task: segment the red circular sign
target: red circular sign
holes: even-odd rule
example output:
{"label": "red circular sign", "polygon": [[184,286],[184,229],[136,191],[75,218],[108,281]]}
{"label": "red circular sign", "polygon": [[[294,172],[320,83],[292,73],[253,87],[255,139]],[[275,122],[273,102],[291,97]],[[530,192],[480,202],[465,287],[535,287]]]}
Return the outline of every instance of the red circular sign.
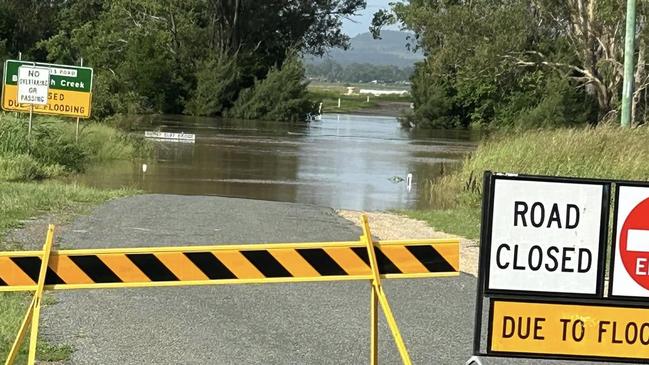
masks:
{"label": "red circular sign", "polygon": [[[631,278],[644,288],[649,290],[649,239],[645,242],[638,242],[639,238],[648,237],[644,234],[638,235],[636,231],[631,233],[631,241],[629,241],[629,230],[646,231],[649,235],[649,198],[637,205],[628,215],[622,227],[620,237],[620,256],[625,267]],[[629,244],[633,247],[628,248]]]}

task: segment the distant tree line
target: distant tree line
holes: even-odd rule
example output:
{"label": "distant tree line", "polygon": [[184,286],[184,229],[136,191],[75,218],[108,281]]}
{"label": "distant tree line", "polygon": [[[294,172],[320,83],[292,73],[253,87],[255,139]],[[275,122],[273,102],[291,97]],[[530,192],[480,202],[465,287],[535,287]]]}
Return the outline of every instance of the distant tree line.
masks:
{"label": "distant tree line", "polygon": [[319,63],[306,63],[306,74],[309,78],[323,81],[332,82],[361,83],[376,81],[389,83],[404,82],[409,81],[415,67],[400,67],[393,65],[378,65],[366,63],[354,63],[342,65],[330,59],[326,59]]}
{"label": "distant tree line", "polygon": [[348,47],[349,39],[341,30],[342,19],[365,8],[365,0],[325,0],[303,1],[280,0],[54,0],[15,0],[0,2],[0,52],[5,58],[16,58],[20,51],[27,60],[79,65],[81,59],[95,70],[93,105],[95,117],[102,117],[118,113],[185,113],[198,115],[288,119],[302,119],[313,107],[307,97],[303,66],[300,60],[304,54],[322,55],[329,47]]}
{"label": "distant tree line", "polygon": [[[392,9],[376,12],[373,22],[374,32],[378,36],[381,26],[398,22],[416,33],[416,44],[428,57],[418,64],[412,78],[412,89],[415,108],[410,121],[421,126],[444,127],[493,126],[518,126],[522,127],[559,126],[581,123],[594,124],[618,120],[622,87],[625,14],[625,2],[613,0],[471,0],[449,1],[412,0],[393,4]],[[649,79],[647,55],[649,3],[640,1],[637,10],[636,48],[634,55],[636,65],[632,115],[635,124],[647,120],[647,90]]]}

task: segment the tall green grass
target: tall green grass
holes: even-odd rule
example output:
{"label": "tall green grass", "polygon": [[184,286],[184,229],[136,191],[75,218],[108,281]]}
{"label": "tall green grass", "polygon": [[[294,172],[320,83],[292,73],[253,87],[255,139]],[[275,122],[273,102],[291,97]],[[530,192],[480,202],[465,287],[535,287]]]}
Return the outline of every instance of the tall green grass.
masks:
{"label": "tall green grass", "polygon": [[[459,169],[431,183],[428,197],[437,210],[425,212],[409,212],[412,216],[426,220],[437,228],[450,233],[460,234],[474,238],[478,237],[483,172],[488,170],[496,172],[592,178],[639,180],[649,180],[649,128],[624,129],[608,126],[594,128],[541,130],[497,134],[482,142],[474,153],[467,157]],[[458,218],[448,222],[442,215],[454,215]]]}
{"label": "tall green grass", "polygon": [[0,240],[8,230],[19,226],[22,220],[41,214],[49,212],[60,212],[80,204],[98,203],[113,198],[133,194],[132,190],[125,189],[119,190],[101,190],[53,181],[45,181],[40,183],[30,182],[0,182]]}
{"label": "tall green grass", "polygon": [[127,159],[135,156],[142,152],[146,145],[141,141],[127,135],[113,128],[97,123],[87,123],[83,121],[78,142],[75,137],[75,126],[73,122],[51,117],[38,117],[34,119],[31,135],[28,135],[27,118],[18,118],[12,114],[0,114],[0,180],[11,181],[23,181],[47,178],[73,172],[81,172],[91,163],[121,159]]}

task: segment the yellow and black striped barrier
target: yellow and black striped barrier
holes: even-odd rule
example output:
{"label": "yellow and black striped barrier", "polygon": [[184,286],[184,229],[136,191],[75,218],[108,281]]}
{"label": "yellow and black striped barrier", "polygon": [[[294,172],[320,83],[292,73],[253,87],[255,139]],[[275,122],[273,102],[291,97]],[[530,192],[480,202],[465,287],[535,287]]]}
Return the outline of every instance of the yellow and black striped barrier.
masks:
{"label": "yellow and black striped barrier", "polygon": [[34,363],[38,318],[43,290],[89,289],[137,287],[174,286],[322,281],[372,280],[372,364],[376,364],[376,305],[378,301],[383,308],[404,363],[409,364],[410,360],[380,284],[380,279],[445,277],[459,275],[459,241],[454,239],[381,241],[372,241],[366,216],[362,216],[363,235],[359,241],[312,243],[289,243],[108,249],[52,250],[54,227],[50,226],[43,251],[22,251],[0,252],[0,291],[32,291],[36,293],[6,364],[12,364],[29,325],[32,329],[29,363]]}
{"label": "yellow and black striped barrier", "polygon": [[[53,251],[50,255],[45,284],[45,290],[122,287],[169,286],[305,281],[368,280],[372,275],[367,249],[359,242],[336,242],[332,243],[307,243],[285,244],[199,246],[195,247],[160,247],[125,249],[83,250]],[[454,275],[458,270],[458,260],[457,245],[452,240],[432,241],[379,241],[375,246],[380,275],[385,278],[401,278],[430,277]],[[0,253],[0,291],[18,291],[35,290],[41,265],[42,251]]]}

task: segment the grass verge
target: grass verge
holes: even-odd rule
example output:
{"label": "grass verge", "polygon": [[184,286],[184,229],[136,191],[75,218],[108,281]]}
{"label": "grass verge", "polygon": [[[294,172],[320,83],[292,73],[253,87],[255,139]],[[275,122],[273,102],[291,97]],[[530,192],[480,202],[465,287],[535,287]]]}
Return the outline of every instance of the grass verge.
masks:
{"label": "grass verge", "polygon": [[81,172],[90,164],[114,160],[127,159],[146,153],[148,149],[147,144],[123,133],[116,129],[100,123],[84,123],[80,129],[79,140],[76,140],[74,123],[57,118],[49,117],[38,117],[34,119],[32,131],[28,136],[27,121],[23,118],[18,118],[12,114],[0,114],[0,180],[11,181],[25,181],[48,178],[63,175],[69,173]]}
{"label": "grass verge", "polygon": [[622,129],[617,127],[603,126],[596,128],[541,130],[497,134],[482,142],[474,153],[467,158],[459,169],[431,183],[427,193],[432,205],[439,209],[427,211],[407,211],[403,213],[415,218],[422,219],[437,229],[449,233],[456,234],[475,239],[479,238],[480,211],[482,188],[482,176],[484,171],[575,177],[638,180],[649,180],[649,164],[646,159],[649,154],[649,128]]}
{"label": "grass verge", "polygon": [[[0,236],[4,237],[10,229],[20,227],[24,220],[47,213],[61,214],[76,211],[82,207],[135,193],[129,190],[106,191],[49,181],[40,183],[30,182],[0,182]],[[12,344],[31,298],[29,293],[14,292],[0,294],[0,359],[5,359]],[[55,345],[49,344],[41,339],[38,343],[37,358],[41,361],[60,361],[69,358],[73,348],[66,345]],[[26,338],[16,363],[26,363],[28,338]],[[0,238],[0,251],[8,249],[8,244]],[[51,297],[46,296],[45,305],[54,303]]]}

